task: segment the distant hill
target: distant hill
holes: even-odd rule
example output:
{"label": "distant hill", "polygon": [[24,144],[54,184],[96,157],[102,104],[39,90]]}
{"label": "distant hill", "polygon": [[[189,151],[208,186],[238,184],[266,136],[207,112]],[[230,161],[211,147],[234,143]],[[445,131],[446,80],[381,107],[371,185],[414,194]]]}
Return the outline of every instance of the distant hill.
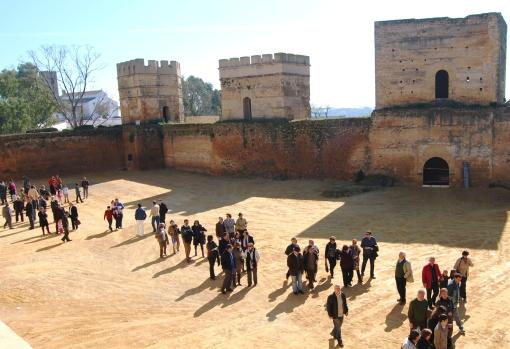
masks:
{"label": "distant hill", "polygon": [[[342,108],[330,107],[327,118],[334,117],[359,117],[370,116],[374,108],[369,107],[349,108]],[[325,113],[326,111],[324,107],[319,107],[312,110],[312,118],[326,118]]]}

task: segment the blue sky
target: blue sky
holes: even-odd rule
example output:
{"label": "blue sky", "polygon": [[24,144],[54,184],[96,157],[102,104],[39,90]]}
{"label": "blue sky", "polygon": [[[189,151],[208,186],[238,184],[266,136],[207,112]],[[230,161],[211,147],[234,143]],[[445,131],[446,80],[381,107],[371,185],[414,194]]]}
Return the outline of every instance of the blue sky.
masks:
{"label": "blue sky", "polygon": [[[310,55],[311,59],[311,103],[318,105],[330,105],[340,107],[374,106],[373,21],[378,20],[448,16],[459,17],[481,12],[500,12],[510,24],[510,1],[495,0],[361,1],[280,0],[234,1],[227,0],[205,1],[141,1],[105,1],[94,0],[82,1],[18,1],[0,0],[0,69],[14,67],[27,56],[27,51],[43,45],[59,44],[70,45],[92,45],[100,54],[105,68],[95,75],[94,88],[102,88],[117,99],[116,63],[136,58],[178,60],[183,74],[198,76],[218,87],[218,59],[266,53],[285,52]],[[507,80],[510,84],[510,68],[507,68]]]}

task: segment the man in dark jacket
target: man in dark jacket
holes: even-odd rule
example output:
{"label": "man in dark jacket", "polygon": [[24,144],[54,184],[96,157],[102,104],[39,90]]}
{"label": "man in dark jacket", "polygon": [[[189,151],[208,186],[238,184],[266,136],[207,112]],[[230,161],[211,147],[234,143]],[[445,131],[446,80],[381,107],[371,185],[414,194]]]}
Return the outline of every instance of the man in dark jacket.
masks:
{"label": "man in dark jacket", "polygon": [[191,249],[191,245],[193,238],[193,231],[191,227],[189,225],[189,220],[185,219],[184,221],[184,225],[181,226],[181,233],[185,249],[185,253],[187,262],[189,263],[191,262],[190,253]]}
{"label": "man in dark jacket", "polygon": [[334,326],[332,332],[331,330],[331,335],[337,340],[340,347],[344,346],[342,341],[341,328],[343,322],[344,316],[348,316],[348,307],[347,303],[346,298],[339,285],[334,285],[334,293],[328,296],[326,308],[327,308],[328,315],[333,321]]}
{"label": "man in dark jacket", "polygon": [[367,261],[370,261],[370,278],[375,279],[374,271],[375,267],[375,260],[377,256],[378,251],[378,247],[376,239],[372,235],[371,231],[367,231],[364,238],[363,238],[361,243],[361,247],[363,251],[363,258],[361,272],[362,277],[364,276],[364,272],[366,267]]}
{"label": "man in dark jacket", "polygon": [[[297,240],[294,236],[291,240],[291,244],[287,246],[285,250],[285,254],[288,256],[293,253],[294,249],[296,246],[299,247],[298,243],[297,245]],[[287,272],[286,277],[286,281],[289,277],[290,275],[288,270]]]}
{"label": "man in dark jacket", "polygon": [[300,246],[295,246],[293,253],[289,254],[287,260],[288,272],[292,279],[292,283],[293,293],[296,295],[304,293],[302,287],[302,274],[304,270],[304,263],[302,254],[300,252]]}
{"label": "man in dark jacket", "polygon": [[1,205],[3,205],[7,202],[6,195],[7,191],[7,187],[4,181],[0,181],[0,197]]}
{"label": "man in dark jacket", "polygon": [[70,201],[69,206],[70,204],[70,217],[73,231],[78,229],[78,213],[77,206],[73,205]]}
{"label": "man in dark jacket", "polygon": [[19,217],[22,223],[23,221],[24,223],[24,213],[23,215],[24,208],[24,204],[22,200],[19,196],[16,196],[16,198],[13,203],[13,206],[15,213],[16,222],[18,222]]}
{"label": "man in dark jacket", "polygon": [[166,217],[167,211],[168,213],[168,208],[166,204],[160,200],[159,203],[160,222],[165,223]]}
{"label": "man in dark jacket", "polygon": [[427,315],[428,307],[428,302],[425,298],[425,290],[419,290],[416,298],[410,302],[408,313],[408,317],[410,325],[411,330],[415,330],[419,328],[419,330],[423,330],[423,329],[427,328],[427,324],[428,314]]}
{"label": "man in dark jacket", "polygon": [[222,240],[223,236],[226,231],[222,217],[219,217],[215,228],[216,234],[217,240],[218,238],[218,243]]}
{"label": "man in dark jacket", "polygon": [[27,198],[25,207],[25,211],[26,215],[29,220],[30,226],[30,230],[34,229],[34,223],[33,206],[32,201],[28,198]]}
{"label": "man in dark jacket", "polygon": [[221,257],[221,262],[222,268],[225,274],[224,280],[222,285],[221,292],[225,294],[232,291],[231,284],[232,286],[232,276],[236,268],[236,264],[235,259],[232,253],[232,245],[228,244],[224,252]]}

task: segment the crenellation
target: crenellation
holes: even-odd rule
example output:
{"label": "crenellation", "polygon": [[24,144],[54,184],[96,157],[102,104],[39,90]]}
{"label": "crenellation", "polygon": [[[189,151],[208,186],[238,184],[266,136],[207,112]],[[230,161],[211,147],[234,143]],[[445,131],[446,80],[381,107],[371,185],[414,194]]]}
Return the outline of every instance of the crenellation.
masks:
{"label": "crenellation", "polygon": [[149,60],[146,66],[144,59],[134,59],[134,60],[123,62],[117,64],[117,72],[118,76],[127,76],[137,74],[169,74],[173,75],[176,74],[180,76],[180,64],[176,61],[172,61],[164,60],[160,61],[154,60]]}

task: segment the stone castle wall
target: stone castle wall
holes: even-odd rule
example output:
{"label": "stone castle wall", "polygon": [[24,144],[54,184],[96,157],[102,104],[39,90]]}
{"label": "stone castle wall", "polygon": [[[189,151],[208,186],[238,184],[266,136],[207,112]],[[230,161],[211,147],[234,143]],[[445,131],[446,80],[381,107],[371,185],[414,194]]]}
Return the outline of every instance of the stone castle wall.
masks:
{"label": "stone castle wall", "polygon": [[117,71],[120,105],[122,116],[122,120],[124,124],[134,123],[139,120],[141,123],[152,121],[184,122],[184,111],[182,95],[182,87],[180,65],[178,62],[174,61],[169,62],[164,60],[160,62],[153,60],[149,60],[146,66],[143,59],[137,59],[117,64]]}
{"label": "stone castle wall", "polygon": [[467,104],[488,105],[492,103],[504,103],[505,97],[506,36],[507,29],[503,17],[498,13],[489,13],[461,18],[438,18],[385,21],[375,22],[375,69],[376,91],[376,109],[400,105],[427,103],[435,100],[435,76],[438,71],[445,70],[449,76],[449,94],[448,99]]}
{"label": "stone castle wall", "polygon": [[310,63],[308,56],[279,53],[227,59],[219,60],[219,67],[222,95],[222,120],[244,119],[244,98],[250,98],[252,119],[279,118],[290,120],[308,119],[310,115]]}

